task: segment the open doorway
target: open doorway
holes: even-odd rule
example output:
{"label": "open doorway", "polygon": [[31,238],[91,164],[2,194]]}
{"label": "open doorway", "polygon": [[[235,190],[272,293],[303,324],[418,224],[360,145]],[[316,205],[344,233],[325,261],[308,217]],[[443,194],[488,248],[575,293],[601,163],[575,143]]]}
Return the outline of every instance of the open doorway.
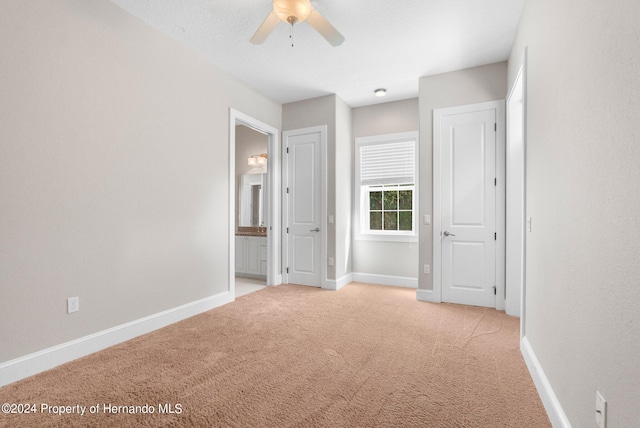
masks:
{"label": "open doorway", "polygon": [[236,187],[235,191],[236,209],[235,263],[236,297],[258,291],[266,286],[268,257],[267,245],[268,233],[266,225],[267,218],[268,186],[268,136],[241,123],[237,123],[235,136],[236,176]]}
{"label": "open doorway", "polygon": [[230,241],[229,262],[230,292],[235,298],[258,290],[266,286],[280,284],[282,276],[279,271],[280,225],[280,178],[279,169],[278,130],[239,112],[230,109],[230,146],[230,212],[229,221]]}

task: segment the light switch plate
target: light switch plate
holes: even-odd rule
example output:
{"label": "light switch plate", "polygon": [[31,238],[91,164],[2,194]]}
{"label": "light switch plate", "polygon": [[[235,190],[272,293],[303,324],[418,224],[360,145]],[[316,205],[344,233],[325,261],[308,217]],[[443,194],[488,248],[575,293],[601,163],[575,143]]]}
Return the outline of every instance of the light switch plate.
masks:
{"label": "light switch plate", "polygon": [[67,299],[67,310],[69,314],[75,312],[79,311],[79,297],[72,297]]}
{"label": "light switch plate", "polygon": [[426,225],[430,225],[431,223],[431,216],[426,214],[424,215],[423,216],[423,224]]}

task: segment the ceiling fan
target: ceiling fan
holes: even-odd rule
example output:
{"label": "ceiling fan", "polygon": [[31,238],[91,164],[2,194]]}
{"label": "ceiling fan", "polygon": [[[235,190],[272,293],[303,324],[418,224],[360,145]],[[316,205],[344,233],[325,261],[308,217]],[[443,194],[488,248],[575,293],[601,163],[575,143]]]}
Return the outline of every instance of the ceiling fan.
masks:
{"label": "ceiling fan", "polygon": [[312,6],[310,0],[273,0],[273,9],[249,41],[254,44],[261,44],[275,28],[281,19],[291,25],[291,32],[290,37],[293,45],[293,26],[298,23],[306,21],[328,41],[333,47],[338,46],[344,42],[344,37],[318,12]]}

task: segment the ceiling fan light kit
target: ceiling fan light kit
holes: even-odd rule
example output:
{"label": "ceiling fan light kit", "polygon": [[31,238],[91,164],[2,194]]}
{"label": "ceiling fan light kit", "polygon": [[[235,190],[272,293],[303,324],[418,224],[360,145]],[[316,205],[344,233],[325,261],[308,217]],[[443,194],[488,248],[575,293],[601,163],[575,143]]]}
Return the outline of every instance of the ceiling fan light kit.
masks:
{"label": "ceiling fan light kit", "polygon": [[274,0],[273,5],[274,11],[281,20],[292,25],[296,23],[305,21],[311,12],[312,7],[309,0]]}
{"label": "ceiling fan light kit", "polygon": [[328,41],[333,47],[338,46],[344,42],[344,37],[318,12],[312,6],[309,0],[273,0],[273,9],[249,41],[254,44],[262,44],[280,22],[278,21],[283,21],[291,25],[291,30],[290,37],[293,45],[293,27],[296,23],[300,23],[306,21]]}

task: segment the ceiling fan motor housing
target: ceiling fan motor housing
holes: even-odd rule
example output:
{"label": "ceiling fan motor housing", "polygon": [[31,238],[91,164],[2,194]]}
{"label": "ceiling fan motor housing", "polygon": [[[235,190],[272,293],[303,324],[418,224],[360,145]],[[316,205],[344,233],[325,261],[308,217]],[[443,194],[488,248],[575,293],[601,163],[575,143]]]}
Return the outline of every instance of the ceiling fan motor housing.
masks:
{"label": "ceiling fan motor housing", "polygon": [[310,0],[274,0],[273,3],[274,11],[281,20],[290,24],[294,24],[306,20],[310,13],[312,8],[311,5]]}

